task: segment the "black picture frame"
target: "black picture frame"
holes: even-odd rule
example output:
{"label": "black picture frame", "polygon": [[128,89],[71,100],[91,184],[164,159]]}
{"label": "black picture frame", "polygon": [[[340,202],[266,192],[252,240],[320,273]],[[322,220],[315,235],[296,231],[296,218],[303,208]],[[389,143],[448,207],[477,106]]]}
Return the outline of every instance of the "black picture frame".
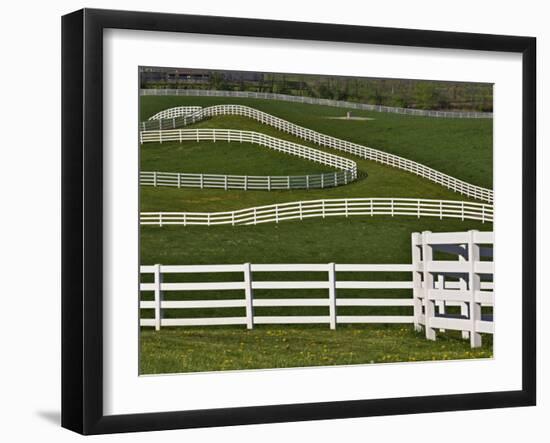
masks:
{"label": "black picture frame", "polygon": [[[82,434],[95,434],[340,418],[525,406],[536,405],[536,105],[536,38],[524,37],[370,27],[206,16],[84,9],[63,16],[62,21],[62,426]],[[506,52],[522,54],[523,77],[522,164],[523,199],[522,216],[523,223],[522,310],[522,389],[515,391],[493,392],[299,404],[274,405],[107,416],[103,413],[102,271],[103,263],[102,193],[103,159],[102,139],[103,135],[103,31],[109,28],[308,40]]]}

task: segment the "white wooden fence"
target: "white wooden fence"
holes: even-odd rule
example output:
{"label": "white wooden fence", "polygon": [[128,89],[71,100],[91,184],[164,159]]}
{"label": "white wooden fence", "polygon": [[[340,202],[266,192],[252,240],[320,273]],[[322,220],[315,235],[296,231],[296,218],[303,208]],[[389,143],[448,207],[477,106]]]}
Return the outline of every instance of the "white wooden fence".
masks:
{"label": "white wooden fence", "polygon": [[328,199],[292,202],[248,208],[234,211],[222,212],[140,212],[140,224],[161,226],[170,225],[181,225],[185,226],[198,225],[214,226],[219,225],[252,225],[290,220],[301,220],[314,217],[351,216],[402,216],[448,218],[475,220],[486,222],[493,222],[493,206],[489,204],[462,201],[398,198],[351,198],[347,199]]}
{"label": "white wooden fence", "polygon": [[[329,324],[331,329],[335,329],[337,324],[352,323],[413,323],[413,315],[367,315],[337,315],[336,308],[346,306],[375,306],[380,307],[413,306],[413,298],[337,298],[337,290],[350,289],[412,289],[412,281],[384,281],[340,280],[336,278],[337,272],[411,272],[412,268],[410,264],[365,265],[360,264],[256,264],[245,263],[236,265],[197,265],[175,266],[158,265],[140,267],[141,274],[154,274],[153,283],[140,283],[140,290],[153,292],[154,297],[153,301],[140,301],[140,309],[154,309],[154,318],[140,318],[140,326],[153,326],[158,330],[163,326],[226,325],[245,325],[250,329],[256,324],[309,324],[314,323]],[[198,308],[245,308],[245,316],[234,317],[164,318],[163,309],[196,309]],[[169,291],[229,291],[239,290],[244,292],[242,298],[215,300],[163,300],[163,293]],[[243,274],[239,281],[163,283],[163,274],[190,274],[234,273]],[[326,315],[306,316],[258,316],[253,313],[256,307],[327,307]],[[327,290],[327,296],[323,298],[259,298],[254,296],[254,291],[267,289],[288,290],[319,289]],[[255,280],[252,276],[266,272],[272,273],[317,272],[327,273],[324,280],[293,281],[275,281]]]}
{"label": "white wooden fence", "polygon": [[356,162],[350,159],[329,153],[316,149],[260,133],[249,131],[226,129],[174,129],[172,130],[162,130],[140,131],[140,143],[154,142],[161,143],[165,142],[204,141],[219,141],[247,143],[251,143],[266,147],[277,151],[292,155],[348,172],[354,181],[357,177],[357,166]]}
{"label": "white wooden fence", "polygon": [[386,106],[334,100],[283,94],[267,93],[263,93],[248,91],[230,91],[208,90],[186,89],[141,89],[139,93],[143,96],[192,96],[225,97],[254,98],[286,101],[329,106],[389,113],[444,118],[493,118],[492,112],[458,111],[449,111],[427,110]]}
{"label": "white wooden fence", "polygon": [[[481,261],[482,256],[492,258],[493,232],[470,231],[450,233],[413,233],[411,237],[412,251],[412,264],[259,264],[203,265],[157,265],[139,267],[141,274],[153,274],[153,281],[140,283],[141,293],[153,293],[153,300],[140,300],[140,310],[154,310],[154,317],[140,318],[140,326],[153,326],[158,330],[163,326],[246,325],[249,330],[256,324],[329,324],[333,330],[339,323],[396,323],[413,324],[418,331],[424,326],[427,339],[436,340],[436,329],[462,331],[462,337],[470,340],[471,347],[481,347],[481,333],[494,334],[493,315],[482,317],[481,307],[494,307],[493,261]],[[165,317],[162,311],[172,309],[221,309],[225,308],[244,308],[244,315],[236,317],[189,317],[181,318]],[[228,299],[199,299],[165,300],[163,294],[170,291],[189,292],[212,291],[242,291],[241,297]],[[338,307],[361,307],[410,307],[412,315],[339,315]],[[255,315],[254,310],[258,307],[327,307],[325,315]],[[408,297],[390,298],[367,297],[349,298],[338,295],[338,291],[347,289],[374,290],[412,290]],[[264,290],[327,290],[326,296],[321,298],[276,298],[255,296],[255,291]],[[232,273],[243,277],[230,281],[213,281],[210,277],[191,282],[163,282],[163,276],[169,274],[215,274]],[[353,273],[413,273],[407,280],[346,280],[337,278],[338,272]],[[280,280],[266,281],[257,275],[264,273],[292,273],[297,272],[325,273],[326,278],[314,280]],[[441,260],[433,255],[437,251],[457,256],[458,260]],[[448,307],[460,308],[460,314],[449,314]]]}
{"label": "white wooden fence", "polygon": [[322,146],[350,153],[359,157],[374,161],[413,173],[461,194],[473,198],[489,202],[493,202],[493,190],[474,185],[440,172],[434,169],[414,161],[392,154],[327,135],[300,126],[269,114],[247,106],[237,105],[217,105],[197,110],[197,107],[179,107],[167,109],[156,114],[147,121],[141,123],[141,130],[176,128],[190,124],[205,118],[221,115],[238,115],[248,117],[300,138]]}
{"label": "white wooden fence", "polygon": [[[434,233],[427,231],[412,234],[413,297],[414,303],[414,328],[419,329],[424,325],[426,339],[436,340],[436,329],[445,330],[461,330],[463,338],[470,338],[471,347],[481,347],[481,333],[494,333],[494,325],[491,316],[482,316],[482,306],[494,306],[493,277],[494,273],[493,256],[494,236],[492,232],[480,232],[476,231],[447,233]],[[460,315],[448,315],[445,308],[450,305],[460,305]],[[453,260],[441,260],[435,256],[439,251],[456,258]]]}
{"label": "white wooden fence", "polygon": [[140,185],[153,186],[165,186],[181,188],[185,187],[202,188],[249,190],[264,190],[319,189],[339,186],[347,184],[353,181],[352,171],[338,171],[326,173],[297,176],[261,176],[206,174],[188,173],[175,173],[155,171],[140,171]]}

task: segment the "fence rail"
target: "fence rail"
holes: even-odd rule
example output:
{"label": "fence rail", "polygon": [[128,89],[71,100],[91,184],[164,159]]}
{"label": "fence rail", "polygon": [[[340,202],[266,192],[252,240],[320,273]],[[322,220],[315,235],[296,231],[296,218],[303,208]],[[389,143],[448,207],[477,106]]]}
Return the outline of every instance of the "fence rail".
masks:
{"label": "fence rail", "polygon": [[[481,232],[475,231],[448,233],[434,233],[426,231],[422,233],[413,233],[411,239],[412,251],[414,315],[415,328],[419,330],[424,327],[427,339],[435,340],[437,327],[443,331],[448,329],[462,331],[463,338],[469,338],[471,347],[481,347],[481,333],[494,333],[494,325],[492,316],[482,316],[482,306],[494,306],[493,278],[494,268],[492,260],[493,250],[494,237],[492,232]],[[446,307],[450,304],[460,306],[460,315],[446,315]],[[434,258],[437,251],[455,256],[456,260],[443,260]]]}
{"label": "fence rail", "polygon": [[247,208],[235,211],[217,212],[140,212],[140,224],[161,226],[170,225],[204,225],[208,226],[223,225],[252,225],[290,220],[301,220],[314,217],[349,216],[372,216],[376,215],[426,217],[466,219],[487,222],[493,222],[493,206],[488,204],[460,201],[398,198],[352,198],[348,199],[330,199],[301,201]]}
{"label": "fence rail", "polygon": [[419,109],[386,106],[334,100],[274,93],[262,93],[247,91],[227,91],[207,90],[185,89],[141,89],[139,93],[143,96],[191,96],[214,97],[249,98],[276,100],[345,108],[417,116],[444,118],[470,118],[474,119],[487,118],[493,118],[493,113],[489,112],[483,112],[423,110]]}
{"label": "fence rail", "polygon": [[[140,301],[140,309],[154,310],[154,318],[140,318],[140,326],[153,326],[158,330],[163,326],[234,325],[246,325],[249,330],[256,324],[329,324],[331,329],[335,329],[337,324],[352,323],[401,323],[412,324],[414,319],[411,315],[337,315],[337,308],[345,306],[396,306],[413,307],[413,298],[339,298],[336,291],[344,289],[412,289],[412,281],[386,281],[338,280],[336,272],[412,272],[412,266],[399,264],[378,265],[346,264],[254,264],[247,263],[240,265],[203,265],[169,266],[158,265],[140,267],[141,274],[154,274],[153,283],[140,283],[140,291],[154,292],[154,299],[150,301]],[[230,308],[245,308],[245,317],[163,318],[164,309]],[[163,293],[167,291],[226,291],[242,290],[245,296],[237,299],[207,300],[163,300]],[[227,282],[164,283],[162,277],[166,274],[242,273],[242,280]],[[305,289],[327,289],[327,298],[257,298],[253,292],[266,289],[288,290]],[[259,316],[254,313],[255,307],[327,307],[326,315]],[[253,275],[267,272],[274,273],[313,272],[327,272],[327,278],[322,280],[294,281],[274,281],[254,280]]]}
{"label": "fence rail", "polygon": [[[156,114],[147,121],[141,123],[142,134],[154,129],[159,130],[185,126],[210,117],[221,115],[238,115],[248,117],[315,144],[349,153],[370,160],[401,169],[420,176],[463,195],[488,202],[493,202],[493,190],[468,183],[411,160],[392,154],[317,132],[247,106],[237,105],[217,105],[197,110],[197,107],[179,107],[167,109]],[[158,142],[162,135],[150,135]]]}
{"label": "fence rail", "polygon": [[175,129],[171,130],[162,130],[140,131],[140,143],[156,142],[161,143],[165,142],[204,141],[220,141],[246,143],[251,143],[266,147],[277,151],[292,155],[348,172],[347,176],[354,180],[357,178],[357,166],[356,162],[350,159],[309,147],[253,131],[249,131],[226,129]]}
{"label": "fence rail", "polygon": [[158,186],[202,188],[249,190],[266,190],[319,189],[339,186],[347,184],[353,181],[353,174],[348,171],[338,171],[328,173],[297,176],[258,176],[236,175],[203,174],[189,173],[175,173],[155,171],[140,171],[140,185],[151,186]]}

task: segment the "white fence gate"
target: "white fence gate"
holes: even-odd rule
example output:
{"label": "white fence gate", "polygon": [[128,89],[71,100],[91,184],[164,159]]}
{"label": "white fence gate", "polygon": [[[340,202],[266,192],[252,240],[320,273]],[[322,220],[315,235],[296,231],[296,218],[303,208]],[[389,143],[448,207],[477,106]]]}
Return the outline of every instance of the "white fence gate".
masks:
{"label": "white fence gate", "polygon": [[[420,234],[416,232],[412,235],[414,321],[417,330],[424,326],[427,339],[435,340],[437,327],[443,331],[447,329],[462,331],[463,338],[470,338],[471,347],[481,347],[481,333],[494,333],[492,316],[482,316],[482,306],[494,306],[493,278],[494,266],[492,261],[494,237],[493,233],[474,231],[450,233],[434,233],[427,231]],[[460,306],[460,314],[450,314],[446,312],[446,306]],[[453,257],[451,260],[438,257],[438,253],[446,258]]]}

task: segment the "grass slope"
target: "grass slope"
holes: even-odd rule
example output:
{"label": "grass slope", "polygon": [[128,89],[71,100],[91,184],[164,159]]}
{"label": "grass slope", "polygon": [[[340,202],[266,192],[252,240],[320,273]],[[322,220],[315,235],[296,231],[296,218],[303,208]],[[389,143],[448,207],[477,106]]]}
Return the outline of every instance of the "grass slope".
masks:
{"label": "grass slope", "polygon": [[472,229],[491,230],[493,224],[481,222],[427,218],[374,216],[376,217],[333,217],[322,220],[314,219],[246,226],[218,226],[214,227],[200,226],[167,226],[163,227],[141,226],[141,264],[186,264],[261,263],[328,263],[333,261],[337,263],[409,263],[411,259],[410,233],[428,230],[439,232],[463,231]]}
{"label": "grass slope", "polygon": [[[482,348],[474,350],[456,333],[448,332],[435,342],[427,341],[409,325],[342,325],[334,332],[324,325],[264,326],[248,331],[242,327],[164,328],[158,332],[142,327],[140,338],[140,374],[293,367],[492,357],[492,337],[486,337]],[[178,226],[160,227],[142,226],[140,232],[140,264],[290,263],[410,263],[410,232],[427,230],[436,231],[491,230],[493,225],[468,221],[402,217],[335,217],[255,226],[182,227]],[[230,100],[258,108],[313,129],[406,156],[473,183],[485,185],[491,181],[490,163],[491,127],[486,121],[430,119],[354,111],[354,115],[368,115],[376,120],[363,122],[330,120],[325,117],[344,114],[342,109],[256,100]],[[141,211],[218,211],[290,201],[350,197],[408,197],[465,200],[461,196],[417,176],[389,167],[349,156],[358,162],[361,178],[350,185],[321,190],[265,191],[229,191],[140,187]],[[324,166],[256,146],[221,143],[203,143],[147,144],[141,148],[141,170],[242,174],[294,174],[323,172]],[[224,116],[201,122],[193,127],[237,128],[259,131],[307,145],[311,145],[274,129],[242,117]],[[142,118],[167,107],[185,104],[227,103],[226,99],[147,97],[142,99]],[[243,316],[241,308],[165,310],[165,317]],[[166,292],[165,299],[243,298],[241,291]],[[341,307],[338,314],[410,315],[411,308]],[[408,290],[339,290],[339,297],[411,297]],[[326,315],[326,308],[265,308],[256,310],[258,315]],[[283,297],[326,297],[326,290],[281,291],[255,291],[256,298]],[[223,274],[190,275],[166,276],[166,281],[240,280],[243,275]],[[373,275],[357,273],[337,276],[344,279],[365,278],[380,280],[407,279],[410,275],[377,273]],[[317,273],[297,273],[292,276],[262,273],[253,279],[324,279]],[[151,299],[151,293],[144,293],[141,299]],[[150,310],[144,310],[143,316],[151,316]]]}
{"label": "grass slope", "polygon": [[492,119],[451,119],[408,116],[394,114],[352,110],[353,115],[374,118],[370,121],[338,120],[326,118],[345,115],[346,109],[325,106],[283,102],[271,100],[207,97],[159,97],[147,96],[140,99],[140,119],[144,120],[157,112],[171,107],[187,105],[208,106],[218,104],[241,104],[253,107],[314,130],[409,158],[471,183],[492,188]]}
{"label": "grass slope", "polygon": [[336,171],[336,169],[264,147],[248,143],[208,142],[165,143],[148,143],[141,146],[141,171],[185,172],[192,173],[219,174],[252,175],[302,175]]}

